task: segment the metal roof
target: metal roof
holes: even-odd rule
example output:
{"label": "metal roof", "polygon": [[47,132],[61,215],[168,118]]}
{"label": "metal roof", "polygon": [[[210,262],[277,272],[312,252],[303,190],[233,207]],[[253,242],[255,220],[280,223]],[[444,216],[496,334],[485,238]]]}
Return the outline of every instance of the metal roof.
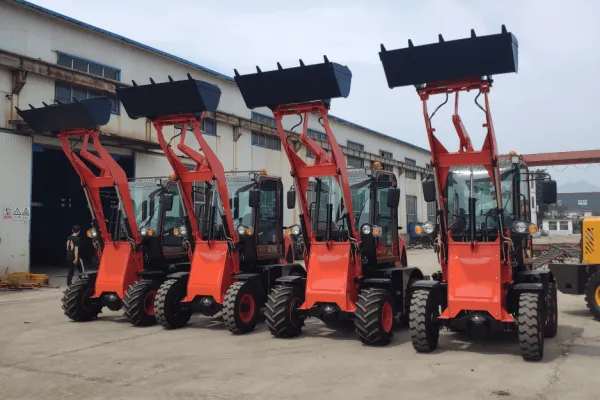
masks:
{"label": "metal roof", "polygon": [[[230,76],[226,75],[190,61],[163,51],[109,31],[86,23],[65,15],[35,4],[25,0],[13,0],[13,2],[33,9],[65,21],[113,38],[142,49],[165,57],[192,67],[200,70],[230,82],[235,83],[234,79]],[[374,130],[330,114],[330,118],[346,124],[374,134],[397,142],[423,152],[430,153],[430,151],[426,149]]]}

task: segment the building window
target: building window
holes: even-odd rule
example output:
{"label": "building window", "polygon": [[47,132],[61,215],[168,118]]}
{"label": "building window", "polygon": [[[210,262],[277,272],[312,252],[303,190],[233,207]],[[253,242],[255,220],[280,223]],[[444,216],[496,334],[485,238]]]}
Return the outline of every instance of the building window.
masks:
{"label": "building window", "polygon": [[436,203],[435,201],[431,202],[427,202],[427,220],[434,223],[436,222],[436,214],[437,210]]}
{"label": "building window", "polygon": [[269,149],[281,151],[281,142],[279,137],[277,136],[260,132],[252,131],[251,134],[251,142],[253,146],[263,147]]}
{"label": "building window", "polygon": [[348,148],[353,150],[364,151],[364,145],[359,143],[350,141],[348,139],[347,144],[347,146]]}
{"label": "building window", "polygon": [[106,92],[90,89],[76,85],[69,84],[56,81],[55,84],[55,102],[71,102],[74,100],[83,100],[98,97],[106,97],[111,101],[112,107],[112,113],[119,114],[120,110],[120,105],[116,96]]}
{"label": "building window", "polygon": [[535,189],[535,180],[532,179],[530,182],[531,189]]}
{"label": "building window", "polygon": [[555,230],[553,231],[557,230],[557,221],[549,221],[549,230]]}
{"label": "building window", "polygon": [[562,231],[568,231],[569,227],[568,229],[568,221],[560,221],[560,225],[559,223],[560,229]]}
{"label": "building window", "polygon": [[416,222],[417,220],[417,198],[416,196],[406,195],[406,209],[407,221],[407,225],[411,222]]}
{"label": "building window", "polygon": [[[417,173],[416,175],[416,171],[410,170],[406,170],[405,173],[406,178],[409,179],[416,179]],[[416,166],[416,160],[407,158],[405,158],[405,163],[409,165],[413,165]]]}
{"label": "building window", "polygon": [[349,155],[347,155],[347,161],[348,167],[357,168],[364,168],[364,159],[357,157]]}
{"label": "building window", "polygon": [[309,158],[315,158],[315,156],[307,147],[306,149],[306,157]]}
{"label": "building window", "polygon": [[61,66],[73,69],[115,81],[120,81],[120,70],[97,63],[63,53],[58,52],[57,64]]}
{"label": "building window", "polygon": [[323,141],[327,141],[327,134],[322,132],[310,129],[307,129],[307,136],[308,136],[315,140]]}
{"label": "building window", "polygon": [[[216,136],[216,133],[217,125],[215,120],[211,118],[204,118],[200,126],[200,131],[201,129],[202,134],[213,136]],[[179,130],[183,129],[181,124],[178,124],[173,127]],[[188,126],[188,131],[193,132],[193,126],[189,125]]]}
{"label": "building window", "polygon": [[275,118],[267,116],[254,112],[252,112],[251,116],[251,120],[258,123],[271,126],[277,128],[277,124]]}
{"label": "building window", "polygon": [[535,197],[532,196],[531,199],[531,206],[533,210],[534,208],[534,211],[536,206],[535,201]]}
{"label": "building window", "polygon": [[392,159],[393,157],[393,153],[384,150],[380,150],[380,156],[384,158],[387,158]]}
{"label": "building window", "polygon": [[393,166],[388,164],[382,164],[382,167],[384,171],[393,172]]}
{"label": "building window", "polygon": [[583,199],[585,200],[578,200],[578,206],[586,206],[588,205],[587,200],[588,199]]}

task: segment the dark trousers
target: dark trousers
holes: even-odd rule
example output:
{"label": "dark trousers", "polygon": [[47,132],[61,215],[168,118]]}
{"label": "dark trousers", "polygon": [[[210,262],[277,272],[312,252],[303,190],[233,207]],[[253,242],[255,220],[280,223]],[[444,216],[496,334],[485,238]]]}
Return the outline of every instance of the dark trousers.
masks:
{"label": "dark trousers", "polygon": [[68,268],[67,284],[69,287],[72,283],[72,280],[75,272],[75,268],[77,268],[77,269],[80,273],[83,272],[81,266],[80,261],[73,265],[73,261],[66,261],[67,268]]}

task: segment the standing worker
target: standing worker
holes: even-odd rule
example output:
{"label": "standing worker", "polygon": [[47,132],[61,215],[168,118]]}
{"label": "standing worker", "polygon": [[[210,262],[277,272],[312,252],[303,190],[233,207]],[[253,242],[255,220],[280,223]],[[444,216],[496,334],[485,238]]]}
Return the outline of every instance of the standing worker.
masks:
{"label": "standing worker", "polygon": [[70,286],[74,275],[75,269],[77,266],[78,271],[82,273],[82,268],[80,264],[80,256],[79,252],[80,244],[80,228],[77,224],[72,227],[72,234],[67,238],[66,245],[66,249],[67,253],[66,258],[66,263],[68,268],[67,285]]}

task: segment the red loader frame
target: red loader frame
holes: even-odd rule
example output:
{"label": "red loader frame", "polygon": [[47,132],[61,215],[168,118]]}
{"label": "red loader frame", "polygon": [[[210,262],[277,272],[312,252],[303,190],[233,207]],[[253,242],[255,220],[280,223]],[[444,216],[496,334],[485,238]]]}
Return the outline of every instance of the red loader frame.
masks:
{"label": "red loader frame", "polygon": [[[537,361],[543,357],[544,336],[553,337],[556,333],[556,288],[552,289],[553,277],[548,271],[532,271],[517,254],[526,248],[536,227],[526,220],[510,220],[514,217],[505,213],[502,192],[502,181],[496,139],[488,97],[492,84],[491,74],[517,72],[517,40],[503,25],[501,34],[477,37],[473,30],[469,39],[445,41],[440,34],[438,43],[415,47],[410,40],[407,48],[388,51],[382,45],[380,55],[389,87],[415,85],[422,101],[426,129],[431,151],[434,180],[422,183],[426,201],[438,200],[438,226],[430,225],[428,234],[436,234],[442,271],[433,282],[416,282],[411,301],[410,319],[411,338],[416,351],[429,352],[437,348],[440,326],[446,326],[454,330],[471,330],[481,332],[510,329],[518,330],[523,359]],[[446,94],[445,105],[451,93],[456,97],[452,121],[459,139],[459,150],[451,153],[440,141],[431,123],[434,114],[429,113],[427,103],[430,96]],[[458,113],[459,92],[479,91],[474,101],[485,114],[486,135],[480,150],[475,149]],[[503,176],[513,176],[512,185],[518,182],[521,173],[518,165],[503,172]],[[476,100],[482,95],[485,101],[482,107]],[[484,215],[483,206],[491,207]],[[448,209],[452,201],[454,210]]]}

